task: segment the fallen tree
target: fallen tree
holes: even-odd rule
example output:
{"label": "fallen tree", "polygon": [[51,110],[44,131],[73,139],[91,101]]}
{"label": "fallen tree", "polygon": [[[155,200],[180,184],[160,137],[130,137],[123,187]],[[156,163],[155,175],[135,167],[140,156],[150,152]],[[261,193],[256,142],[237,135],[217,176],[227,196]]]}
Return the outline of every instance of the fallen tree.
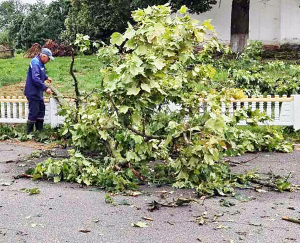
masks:
{"label": "fallen tree", "polygon": [[[132,12],[132,17],[138,23],[134,26],[129,24],[125,34],[115,33],[111,36],[111,45],[100,48],[98,54],[101,74],[99,78],[102,88],[98,93],[90,96],[83,110],[65,110],[66,123],[63,129],[63,135],[69,135],[75,150],[71,151],[71,158],[58,161],[51,159],[37,165],[34,178],[48,177],[57,182],[61,180],[74,181],[88,185],[98,185],[110,190],[122,190],[135,187],[140,183],[149,182],[171,184],[176,187],[195,188],[199,194],[224,194],[232,191],[234,183],[247,183],[247,179],[257,177],[253,172],[241,176],[230,173],[229,167],[223,160],[225,154],[229,155],[262,148],[263,144],[272,142],[272,147],[279,149],[283,140],[272,131],[273,136],[265,137],[241,131],[236,128],[238,117],[227,117],[221,113],[221,102],[227,102],[232,98],[243,98],[243,92],[238,89],[223,89],[217,91],[211,88],[211,80],[216,71],[212,65],[203,64],[202,59],[210,58],[209,53],[221,47],[215,39],[205,40],[206,31],[214,31],[210,21],[205,21],[200,25],[187,14],[188,10],[184,5],[175,16],[171,16],[171,8],[167,5],[150,7]],[[90,43],[86,36],[80,35],[76,42],[84,51]],[[98,151],[99,155],[97,159],[86,158],[80,153],[87,150]],[[199,114],[199,107],[205,99],[210,109],[203,114]],[[195,54],[195,46],[203,45],[203,49]],[[177,109],[170,109],[171,104],[175,105]],[[248,114],[241,113],[240,117]]]}

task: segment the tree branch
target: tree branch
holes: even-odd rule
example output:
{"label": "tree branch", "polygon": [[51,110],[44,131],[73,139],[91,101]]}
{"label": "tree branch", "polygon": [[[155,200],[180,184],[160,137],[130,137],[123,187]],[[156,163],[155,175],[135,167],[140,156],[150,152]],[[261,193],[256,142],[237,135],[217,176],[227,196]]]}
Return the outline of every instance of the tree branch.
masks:
{"label": "tree branch", "polygon": [[[137,130],[133,128],[133,127],[129,125],[125,125],[127,129],[128,129],[133,132],[136,133],[136,134],[141,136],[148,140],[153,139],[155,139],[162,140],[166,138],[166,136],[162,136],[150,135],[144,134],[144,133]],[[119,112],[111,96],[109,96],[110,100],[117,115],[119,118]]]}
{"label": "tree branch", "polygon": [[[74,49],[72,48],[71,54],[71,58],[70,73],[74,81],[74,85],[76,97],[75,102],[76,106],[76,110],[78,111],[79,107],[79,99],[80,95],[78,87],[78,81],[73,71],[74,61],[75,61],[74,56]],[[77,119],[77,118],[76,116],[76,121]],[[76,114],[77,117],[77,114],[76,112]]]}

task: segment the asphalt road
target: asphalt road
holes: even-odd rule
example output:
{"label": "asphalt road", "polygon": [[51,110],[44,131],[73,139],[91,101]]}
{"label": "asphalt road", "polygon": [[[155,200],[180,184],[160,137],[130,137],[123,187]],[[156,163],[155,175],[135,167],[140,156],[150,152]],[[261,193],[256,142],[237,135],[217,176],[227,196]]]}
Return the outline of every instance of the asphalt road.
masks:
{"label": "asphalt road", "polygon": [[[27,156],[34,150],[27,147],[0,142],[0,243],[63,243],[153,243],[191,243],[195,242],[214,243],[236,243],[240,242],[249,243],[283,243],[300,242],[300,224],[282,220],[283,216],[300,219],[300,194],[296,192],[288,192],[282,193],[271,191],[266,188],[259,192],[251,190],[237,190],[239,200],[232,197],[223,198],[219,197],[210,198],[203,201],[195,201],[184,207],[162,207],[158,210],[150,212],[147,203],[161,200],[163,196],[169,201],[175,200],[179,197],[195,197],[194,190],[176,190],[170,187],[154,187],[146,186],[141,188],[142,194],[137,197],[117,195],[113,196],[116,206],[105,202],[105,192],[97,188],[91,187],[82,187],[77,184],[63,183],[54,184],[48,181],[32,181],[28,179],[13,179],[16,175],[20,174],[36,162],[30,159],[20,160],[22,156]],[[246,161],[252,158],[256,158],[231,169],[240,172],[255,169],[264,174],[271,171],[275,174],[290,175],[290,181],[296,184],[300,184],[300,151],[290,154],[272,153],[248,154],[238,158],[232,158],[236,161]],[[40,194],[30,195],[21,189],[39,188]],[[148,227],[143,228],[133,227],[131,223],[146,222]],[[222,206],[220,200],[230,201],[234,206],[226,207]],[[202,215],[204,220],[204,225],[199,225],[196,219]],[[153,222],[142,218],[143,217],[151,218]]]}

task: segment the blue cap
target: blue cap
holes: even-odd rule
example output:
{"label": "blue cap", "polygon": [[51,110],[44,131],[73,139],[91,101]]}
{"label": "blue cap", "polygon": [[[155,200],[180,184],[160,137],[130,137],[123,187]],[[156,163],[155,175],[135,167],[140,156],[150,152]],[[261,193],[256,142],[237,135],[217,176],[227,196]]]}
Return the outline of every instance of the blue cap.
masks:
{"label": "blue cap", "polygon": [[54,58],[50,49],[46,48],[42,48],[42,52],[41,53],[46,55],[51,59],[49,60],[54,60]]}

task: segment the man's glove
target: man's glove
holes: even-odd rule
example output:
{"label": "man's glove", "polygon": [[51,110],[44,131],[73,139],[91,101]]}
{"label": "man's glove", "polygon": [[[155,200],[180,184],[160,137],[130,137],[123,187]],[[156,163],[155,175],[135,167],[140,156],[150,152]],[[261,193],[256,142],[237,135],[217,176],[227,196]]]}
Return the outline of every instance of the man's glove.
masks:
{"label": "man's glove", "polygon": [[48,84],[52,84],[52,78],[48,77],[49,78],[45,80],[48,82],[50,83]]}

